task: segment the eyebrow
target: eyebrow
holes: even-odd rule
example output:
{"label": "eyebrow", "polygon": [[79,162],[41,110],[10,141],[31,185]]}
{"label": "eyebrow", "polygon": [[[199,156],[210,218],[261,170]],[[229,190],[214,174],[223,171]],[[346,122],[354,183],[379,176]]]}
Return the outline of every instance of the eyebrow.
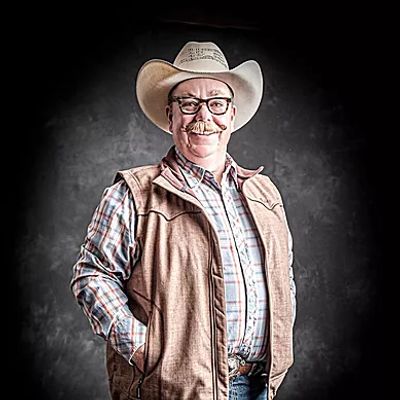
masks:
{"label": "eyebrow", "polygon": [[220,90],[213,90],[207,93],[209,94],[207,95],[212,96],[224,94],[224,91]]}

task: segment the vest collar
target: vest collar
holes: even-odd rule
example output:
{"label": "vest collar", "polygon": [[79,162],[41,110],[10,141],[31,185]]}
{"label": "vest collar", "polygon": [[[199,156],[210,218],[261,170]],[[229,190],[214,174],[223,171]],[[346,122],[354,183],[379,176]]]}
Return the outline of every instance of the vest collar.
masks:
{"label": "vest collar", "polygon": [[[160,164],[161,166],[161,176],[165,177],[169,181],[177,188],[182,189],[186,186],[186,182],[184,177],[181,172],[178,164],[175,157],[175,146],[172,146],[169,150],[167,154],[163,157]],[[237,177],[238,185],[241,191],[244,181],[260,173],[264,168],[264,166],[261,166],[255,170],[251,169],[244,168],[236,164]]]}

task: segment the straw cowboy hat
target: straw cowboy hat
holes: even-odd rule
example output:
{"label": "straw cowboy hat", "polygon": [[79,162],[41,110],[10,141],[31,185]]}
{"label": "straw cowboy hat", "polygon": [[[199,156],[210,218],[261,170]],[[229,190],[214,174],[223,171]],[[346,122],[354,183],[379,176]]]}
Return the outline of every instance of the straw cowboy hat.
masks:
{"label": "straw cowboy hat", "polygon": [[254,116],[261,102],[263,90],[263,79],[261,69],[258,63],[253,60],[246,61],[231,70],[221,49],[213,42],[190,42],[185,44],[175,59],[173,63],[158,59],[149,60],[139,70],[136,82],[136,93],[139,104],[144,113],[156,126],[169,133],[168,126],[168,121],[165,109],[167,105],[169,92],[178,83],[191,78],[211,78],[219,80],[229,85],[234,93],[234,102],[237,107],[234,130],[235,131],[241,128]]}

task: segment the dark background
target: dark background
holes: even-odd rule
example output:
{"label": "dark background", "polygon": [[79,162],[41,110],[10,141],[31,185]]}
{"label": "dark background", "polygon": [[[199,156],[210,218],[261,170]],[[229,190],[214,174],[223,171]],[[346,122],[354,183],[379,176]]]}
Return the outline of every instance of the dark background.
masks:
{"label": "dark background", "polygon": [[158,162],[172,144],[171,138],[151,124],[139,110],[134,91],[136,72],[145,61],[154,57],[172,61],[185,42],[191,40],[212,40],[221,46],[232,68],[249,58],[259,61],[265,75],[265,95],[258,113],[251,122],[232,136],[229,151],[241,165],[252,168],[262,165],[282,192],[295,243],[295,271],[298,290],[298,314],[295,332],[295,362],[278,394],[278,399],[383,399],[383,346],[384,338],[382,310],[383,274],[383,207],[385,196],[379,185],[383,138],[376,125],[376,87],[379,20],[376,10],[325,5],[321,8],[290,7],[238,8],[230,4],[215,8],[202,3],[192,9],[149,5],[142,12],[135,8],[95,6],[22,7],[13,14],[9,64],[14,73],[4,77],[4,81],[11,80],[15,88],[11,99],[13,123],[6,134],[12,159],[6,166],[5,203],[12,233],[6,235],[12,249],[5,286],[8,300],[7,316],[11,329],[7,330],[8,369],[10,378],[19,380],[14,398],[65,399],[107,399],[103,341],[91,333],[88,323],[69,292],[69,281],[87,225],[105,187],[110,185],[117,170],[132,166]]}

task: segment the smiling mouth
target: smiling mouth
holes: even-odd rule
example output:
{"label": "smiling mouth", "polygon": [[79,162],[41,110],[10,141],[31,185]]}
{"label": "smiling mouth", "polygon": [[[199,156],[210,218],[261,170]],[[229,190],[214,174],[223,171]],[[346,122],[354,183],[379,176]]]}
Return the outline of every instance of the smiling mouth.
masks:
{"label": "smiling mouth", "polygon": [[210,133],[202,132],[203,133],[196,132],[192,132],[194,131],[190,132],[190,134],[200,136],[208,136],[218,133],[216,132],[208,132]]}

